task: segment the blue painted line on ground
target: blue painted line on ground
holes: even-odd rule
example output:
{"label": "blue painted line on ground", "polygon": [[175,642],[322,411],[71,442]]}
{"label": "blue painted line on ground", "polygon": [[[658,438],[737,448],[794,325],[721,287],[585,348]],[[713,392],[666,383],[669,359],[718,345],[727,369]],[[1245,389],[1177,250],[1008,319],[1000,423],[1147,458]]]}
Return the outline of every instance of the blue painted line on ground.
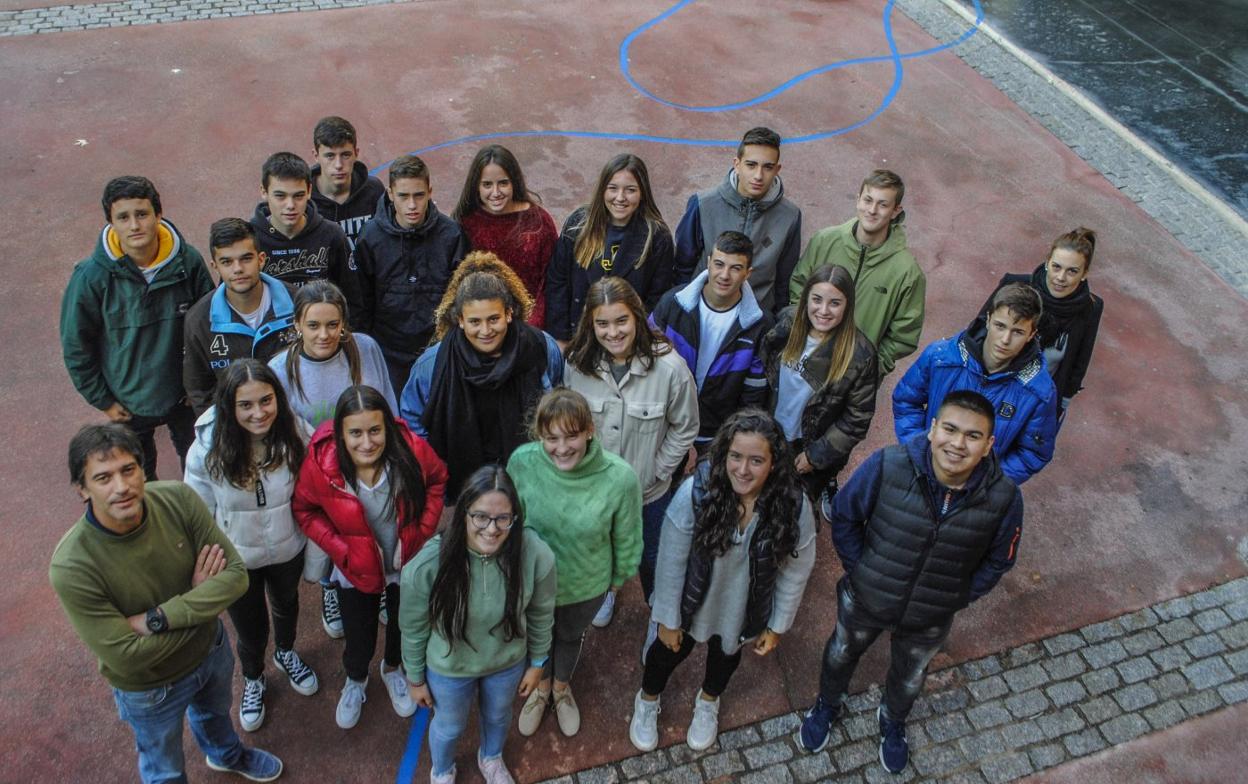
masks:
{"label": "blue painted line on ground", "polygon": [[[889,50],[889,54],[846,59],[827,64],[794,76],[771,90],[747,100],[735,103],[710,106],[697,106],[681,104],[664,99],[644,87],[632,75],[629,54],[632,44],[639,38],[697,0],[681,0],[665,11],[634,29],[622,41],[619,48],[619,65],[622,75],[631,87],[646,98],[673,109],[703,113],[736,111],[758,105],[771,100],[814,76],[855,65],[888,62],[893,64],[892,83],[880,103],[866,116],[860,120],[838,128],[785,138],[785,144],[798,144],[824,140],[845,134],[869,124],[889,107],[900,91],[904,77],[903,61],[932,55],[960,45],[976,33],[984,18],[984,12],[980,0],[972,0],[976,14],[974,24],[953,40],[919,51],[903,53],[899,51],[893,34],[892,17],[896,0],[888,0],[882,12],[882,30]],[[468,135],[413,150],[410,154],[419,155],[467,143],[492,141],[506,138],[551,137],[666,144],[679,146],[735,148],[740,140],[678,137],[636,133],[622,133],[576,130],[519,130]],[[370,170],[375,175],[387,169],[392,161],[388,161]]]}
{"label": "blue painted line on ground", "polygon": [[406,747],[400,765],[395,784],[411,784],[414,780],[419,763],[421,749],[424,741],[429,719],[429,710],[421,706],[413,716]]}

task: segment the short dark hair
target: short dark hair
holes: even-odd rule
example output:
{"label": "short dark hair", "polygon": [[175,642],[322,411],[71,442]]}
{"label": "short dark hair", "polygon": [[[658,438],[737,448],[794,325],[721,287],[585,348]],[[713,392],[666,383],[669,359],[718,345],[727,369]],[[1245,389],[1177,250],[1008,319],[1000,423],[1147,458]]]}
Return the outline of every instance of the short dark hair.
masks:
{"label": "short dark hair", "polygon": [[746,146],[755,145],[770,147],[780,152],[781,138],[778,133],[766,127],[755,127],[745,133],[737,149],[736,157],[742,157]]}
{"label": "short dark hair", "polygon": [[1029,284],[1020,282],[1008,284],[1002,287],[993,295],[988,314],[989,316],[1001,307],[1006,307],[1009,313],[1017,319],[1031,321],[1033,326],[1038,326],[1043,307],[1042,299],[1038,291]]}
{"label": "short dark hair", "polygon": [[314,150],[322,146],[335,147],[347,144],[357,146],[357,137],[355,128],[350,122],[340,116],[327,116],[318,121],[313,131]]}
{"label": "short dark hair", "polygon": [[111,222],[111,206],[117,201],[124,199],[145,199],[149,200],[155,213],[162,214],[162,208],[159,194],[152,182],[143,176],[121,176],[111,179],[105,186],[101,202],[106,220]]}
{"label": "short dark hair", "polygon": [[988,422],[988,431],[986,435],[991,436],[995,428],[995,410],[993,404],[983,395],[973,390],[965,389],[951,391],[945,396],[936,412],[937,419],[947,407],[956,407],[985,417]]}
{"label": "short dark hair", "polygon": [[210,225],[209,240],[210,253],[215,260],[215,251],[220,248],[224,248],[246,239],[251,239],[254,246],[256,234],[254,227],[247,221],[237,217],[221,218]]}
{"label": "short dark hair", "polygon": [[85,486],[85,470],[88,459],[92,456],[104,456],[118,450],[131,455],[141,466],[143,461],[143,449],[139,438],[129,427],[120,423],[84,425],[71,440],[68,451],[68,465],[71,482],[79,486]]}
{"label": "short dark hair", "polygon": [[733,230],[728,230],[719,234],[714,243],[714,249],[726,254],[745,256],[748,264],[752,264],[754,253],[754,246],[752,241],[746,234]]}
{"label": "short dark hair", "polygon": [[389,185],[393,187],[398,179],[408,178],[423,179],[428,186],[430,180],[429,169],[422,159],[413,155],[404,155],[395,159],[390,166],[388,178]]}
{"label": "short dark hair", "polygon": [[276,178],[302,181],[311,186],[311,170],[307,163],[299,156],[290,152],[278,152],[268,157],[262,167],[262,187],[267,191],[270,180]]}

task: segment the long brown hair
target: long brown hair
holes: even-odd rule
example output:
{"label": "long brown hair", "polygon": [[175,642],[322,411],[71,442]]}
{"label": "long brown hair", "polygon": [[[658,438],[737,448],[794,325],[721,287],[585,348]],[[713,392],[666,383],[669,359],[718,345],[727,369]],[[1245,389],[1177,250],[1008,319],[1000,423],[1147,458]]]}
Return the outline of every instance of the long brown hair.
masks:
{"label": "long brown hair", "polygon": [[829,283],[844,295],[846,302],[842,320],[823,341],[833,340],[833,351],[824,385],[839,381],[847,371],[852,361],[856,342],[855,309],[855,285],[852,277],[846,269],[834,264],[828,264],[817,269],[806,282],[794,313],[790,333],[781,355],[782,363],[794,367],[800,362],[811,328],[811,324],[807,310],[812,287],[820,283]]}
{"label": "long brown hair", "polygon": [[490,144],[480,149],[471,162],[460,197],[451,217],[458,222],[481,208],[479,185],[484,167],[494,163],[504,170],[512,186],[512,201],[520,203],[541,203],[540,196],[535,192],[530,191],[527,187],[520,164],[512,152],[502,145]]}
{"label": "long brown hair", "polygon": [[[359,352],[348,325],[348,308],[344,295],[338,287],[328,280],[316,279],[298,289],[294,299],[294,320],[296,325],[303,320],[308,309],[314,304],[330,304],[338,309],[341,322],[340,349],[347,356],[349,373],[352,385],[360,385],[362,377],[361,362]],[[293,391],[306,401],[308,400],[303,388],[300,371],[303,357],[303,342],[301,331],[298,338],[289,345],[285,360],[285,371]]]}
{"label": "long brown hair", "polygon": [[626,279],[614,276],[600,278],[589,287],[584,306],[573,337],[566,351],[566,362],[584,375],[594,376],[599,366],[609,356],[596,338],[593,321],[595,311],[602,306],[619,303],[625,305],[635,320],[635,333],[632,353],[639,357],[646,369],[652,368],[657,357],[670,351],[670,342],[663,334],[653,329],[647,320],[644,305],[636,291]]}
{"label": "long brown hair", "polygon": [[[217,385],[214,396],[214,424],[205,462],[206,472],[216,482],[224,481],[244,490],[262,474],[272,472],[285,465],[293,476],[297,476],[305,453],[304,442],[282,386],[274,372],[265,364],[252,358],[245,358],[231,363]],[[273,390],[277,410],[276,418],[263,440],[264,453],[259,466],[253,460],[250,435],[238,422],[236,408],[237,394],[242,385],[253,381],[267,385]]]}
{"label": "long brown hair", "polygon": [[486,251],[474,251],[466,256],[456,268],[435,311],[435,332],[431,342],[440,342],[458,323],[464,304],[473,301],[499,299],[511,313],[514,321],[526,322],[535,301],[515,271],[493,253]]}
{"label": "long brown hair", "polygon": [[625,153],[613,157],[602,169],[592,198],[585,208],[584,222],[574,228],[580,231],[574,246],[574,256],[577,263],[582,269],[586,269],[602,256],[610,220],[605,201],[605,192],[613,176],[622,171],[628,171],[637,181],[640,194],[640,201],[634,219],[639,215],[646,221],[646,240],[634,268],[640,269],[646,261],[655,233],[666,225],[654,199],[645,163],[636,155]]}

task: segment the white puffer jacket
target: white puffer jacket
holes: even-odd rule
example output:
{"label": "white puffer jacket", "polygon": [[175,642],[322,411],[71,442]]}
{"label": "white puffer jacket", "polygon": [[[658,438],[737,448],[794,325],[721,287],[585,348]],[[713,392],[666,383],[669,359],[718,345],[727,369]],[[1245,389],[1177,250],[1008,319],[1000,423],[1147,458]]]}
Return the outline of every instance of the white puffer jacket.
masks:
{"label": "white puffer jacket", "polygon": [[[256,569],[271,565],[285,563],[296,557],[306,544],[306,538],[294,519],[291,508],[295,479],[287,466],[263,475],[260,480],[263,486],[265,505],[259,506],[256,488],[240,488],[223,479],[218,481],[209,476],[205,464],[212,437],[215,407],[207,410],[195,421],[196,439],[188,452],[184,480],[205,502],[217,523],[237,550],[248,569]],[[303,420],[295,418],[305,445],[311,435],[311,429]]]}

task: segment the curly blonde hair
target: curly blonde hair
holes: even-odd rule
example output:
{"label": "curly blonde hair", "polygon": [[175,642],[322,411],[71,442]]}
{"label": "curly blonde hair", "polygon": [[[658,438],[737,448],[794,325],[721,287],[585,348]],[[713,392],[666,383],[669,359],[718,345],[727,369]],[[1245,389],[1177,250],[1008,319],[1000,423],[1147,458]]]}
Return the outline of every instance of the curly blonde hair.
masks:
{"label": "curly blonde hair", "polygon": [[465,304],[474,301],[500,299],[512,314],[513,318],[521,322],[527,321],[535,300],[513,269],[491,252],[473,251],[462,260],[451,277],[446,290],[435,311],[435,333],[431,342],[439,342],[457,325]]}

